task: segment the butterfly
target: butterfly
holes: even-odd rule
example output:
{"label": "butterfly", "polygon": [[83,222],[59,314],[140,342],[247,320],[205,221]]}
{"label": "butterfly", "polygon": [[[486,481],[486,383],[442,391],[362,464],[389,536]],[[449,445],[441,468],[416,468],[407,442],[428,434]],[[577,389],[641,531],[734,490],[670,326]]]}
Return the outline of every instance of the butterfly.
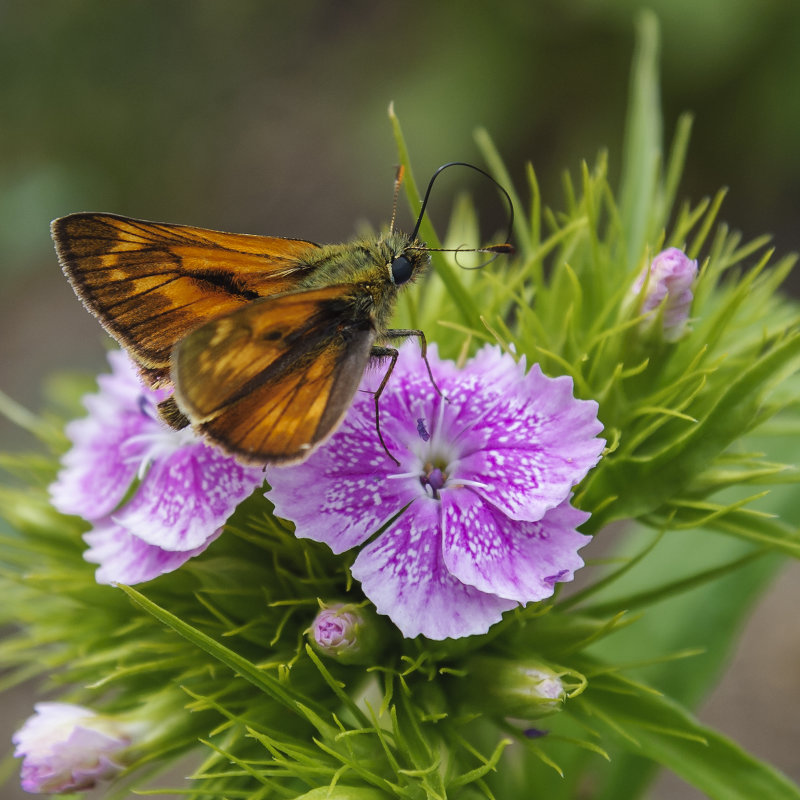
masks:
{"label": "butterfly", "polygon": [[[395,212],[388,232],[343,244],[321,245],[301,239],[228,233],[175,224],[143,221],[107,213],[76,213],[52,221],[51,231],[60,263],[77,296],[136,362],[144,382],[152,388],[171,387],[175,391],[159,405],[160,416],[176,430],[189,425],[211,442],[246,463],[281,464],[302,461],[335,430],[347,410],[371,359],[389,358],[389,366],[375,394],[377,436],[389,456],[393,458],[381,435],[378,401],[397,358],[397,350],[385,344],[400,337],[418,336],[425,359],[426,340],[422,331],[388,327],[399,290],[422,275],[430,264],[430,249],[416,237],[433,182],[442,169],[462,163],[453,162],[440,168],[430,181],[414,231],[410,235],[394,230]],[[513,251],[508,242],[483,249],[496,254]],[[400,169],[395,184],[395,209],[402,173]],[[463,164],[491,178],[475,166]]]}

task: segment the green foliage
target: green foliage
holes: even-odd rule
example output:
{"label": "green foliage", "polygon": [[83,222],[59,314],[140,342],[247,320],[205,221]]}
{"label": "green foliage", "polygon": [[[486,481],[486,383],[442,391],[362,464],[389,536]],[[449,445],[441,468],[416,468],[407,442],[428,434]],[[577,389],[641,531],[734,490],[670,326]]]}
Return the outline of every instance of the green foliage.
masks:
{"label": "green foliage", "polygon": [[[433,254],[436,274],[414,303],[414,322],[432,332],[442,352],[454,358],[487,341],[539,363],[548,375],[570,374],[580,397],[597,399],[609,446],[606,456],[581,487],[579,503],[593,514],[587,530],[595,532],[613,520],[641,518],[656,526],[694,526],[705,524],[798,554],[800,541],[792,529],[742,508],[742,501],[720,505],[707,499],[728,485],[798,479],[795,471],[733,447],[734,442],[770,418],[795,396],[781,385],[800,365],[800,316],[795,305],[776,292],[796,261],[792,254],[771,264],[766,237],[746,244],[722,224],[711,237],[724,193],[674,212],[671,205],[687,146],[689,119],[680,122],[670,156],[661,172],[660,124],[651,99],[657,95],[655,21],[645,14],[632,87],[626,167],[619,208],[607,178],[607,158],[601,153],[593,169],[583,163],[578,184],[565,173],[566,210],[557,213],[541,205],[535,172],[528,168],[531,215],[518,214],[515,232],[520,245],[520,257],[473,271],[457,270],[447,254]],[[660,249],[677,246],[702,263],[692,308],[693,330],[678,344],[644,340],[637,327],[640,320],[630,308],[629,292],[637,275]],[[463,204],[452,223],[452,241],[480,241],[472,210]],[[399,126],[392,117],[413,209],[419,209],[419,200]],[[508,186],[508,177],[485,131],[476,137],[497,178]],[[441,246],[428,222],[421,229],[431,247]]]}

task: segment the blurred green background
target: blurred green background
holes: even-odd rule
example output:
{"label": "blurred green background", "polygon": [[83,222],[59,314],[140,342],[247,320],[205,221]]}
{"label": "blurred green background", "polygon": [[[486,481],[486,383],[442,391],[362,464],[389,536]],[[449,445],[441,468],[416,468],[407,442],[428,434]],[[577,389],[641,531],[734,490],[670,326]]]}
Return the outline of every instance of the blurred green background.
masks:
{"label": "blurred green background", "polygon": [[[49,238],[49,220],[74,211],[103,211],[235,231],[293,236],[324,242],[348,239],[362,220],[378,227],[389,219],[395,150],[385,109],[394,100],[420,181],[447,160],[481,161],[472,137],[477,125],[488,128],[521,189],[525,162],[533,161],[548,205],[560,206],[560,173],[608,148],[612,175],[618,175],[636,13],[643,5],[635,0],[514,0],[461,3],[297,0],[291,3],[205,0],[21,0],[0,2],[0,273],[0,389],[38,409],[43,378],[57,369],[101,369],[104,339],[97,323],[83,310],[58,269]],[[667,140],[681,111],[693,111],[696,120],[681,196],[698,199],[725,185],[732,187],[720,216],[749,238],[769,231],[780,252],[800,249],[800,4],[794,0],[653,0],[662,28],[662,96]],[[441,183],[431,215],[441,228],[456,191],[474,184],[464,172]],[[797,777],[796,730],[792,750],[777,762]],[[0,429],[4,445],[25,441],[6,423]],[[496,200],[480,183],[474,186],[492,214]],[[794,675],[800,673],[800,644],[794,643]]]}
{"label": "blurred green background", "polygon": [[[395,152],[385,109],[392,99],[408,138],[419,181],[448,159],[480,161],[472,136],[477,125],[487,126],[521,188],[524,164],[531,159],[540,177],[546,202],[559,206],[561,170],[609,148],[612,175],[618,171],[637,1],[517,0],[472,3],[276,2],[198,0],[117,2],[95,0],[0,2],[0,103],[0,247],[3,290],[0,305],[0,358],[3,388],[34,404],[42,376],[54,367],[97,367],[102,353],[100,329],[79,306],[59,272],[49,238],[48,221],[69,212],[94,210],[236,231],[294,236],[322,242],[349,239],[361,219],[377,226],[388,219]],[[772,232],[781,252],[800,247],[797,219],[800,201],[800,4],[791,0],[660,0],[649,4],[661,18],[665,133],[669,139],[678,113],[688,109],[697,115],[683,194],[696,199],[724,185],[732,186],[722,216],[749,236]],[[471,176],[461,173],[441,182],[432,214],[441,227],[454,192],[472,184]],[[495,211],[494,195],[476,183],[477,194]]]}

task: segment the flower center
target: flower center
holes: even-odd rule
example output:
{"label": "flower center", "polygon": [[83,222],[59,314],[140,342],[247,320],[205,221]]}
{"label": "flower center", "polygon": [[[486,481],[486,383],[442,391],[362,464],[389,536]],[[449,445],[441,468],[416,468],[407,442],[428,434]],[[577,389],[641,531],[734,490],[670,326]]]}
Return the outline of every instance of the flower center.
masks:
{"label": "flower center", "polygon": [[448,465],[443,461],[438,460],[435,462],[430,461],[426,462],[420,475],[420,482],[428,494],[435,499],[439,499],[439,492],[446,484],[448,479],[448,475],[446,471]]}

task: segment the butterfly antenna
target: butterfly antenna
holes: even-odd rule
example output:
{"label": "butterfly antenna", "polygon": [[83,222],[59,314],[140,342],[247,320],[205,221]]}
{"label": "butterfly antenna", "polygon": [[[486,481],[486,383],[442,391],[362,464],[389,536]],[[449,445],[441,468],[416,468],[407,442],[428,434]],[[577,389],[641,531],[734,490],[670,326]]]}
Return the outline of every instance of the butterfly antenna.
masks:
{"label": "butterfly antenna", "polygon": [[[472,169],[490,180],[499,190],[505,198],[508,205],[509,213],[508,227],[504,243],[471,250],[471,252],[485,252],[493,254],[492,258],[477,266],[464,269],[475,269],[484,267],[499,255],[504,254],[512,254],[516,251],[510,241],[514,218],[514,212],[513,203],[506,189],[488,173],[482,169],[466,162],[450,162],[443,165],[436,170],[430,180],[426,190],[415,226],[410,236],[412,241],[416,239],[434,183],[439,175],[445,170],[451,167],[460,166]],[[462,248],[437,250],[444,252],[461,252]],[[432,251],[436,248],[423,248]]]}
{"label": "butterfly antenna", "polygon": [[404,176],[404,165],[398,165],[394,185],[392,211],[389,229],[389,233],[393,233],[397,216],[397,212],[399,193]]}

